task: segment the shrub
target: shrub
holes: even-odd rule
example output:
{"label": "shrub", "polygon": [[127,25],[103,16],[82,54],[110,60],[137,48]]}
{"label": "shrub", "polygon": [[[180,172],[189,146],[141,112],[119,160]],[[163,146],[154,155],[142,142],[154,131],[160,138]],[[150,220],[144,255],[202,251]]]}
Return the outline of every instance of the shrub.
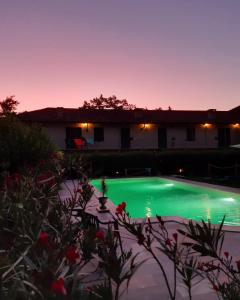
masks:
{"label": "shrub", "polygon": [[[42,162],[36,168],[27,170],[26,175],[18,173],[5,176],[4,184],[0,188],[0,300],[39,300],[68,299],[75,300],[79,299],[92,300],[100,299],[119,300],[119,289],[123,290],[122,285],[124,281],[128,283],[140,264],[135,262],[137,255],[133,255],[131,251],[124,251],[119,244],[119,237],[110,227],[103,231],[99,229],[96,222],[90,222],[89,214],[84,211],[93,194],[93,188],[88,183],[87,178],[83,181],[74,181],[74,188],[72,192],[65,182],[65,187],[70,193],[70,197],[66,199],[60,199],[58,193],[58,185],[47,178],[50,174],[46,168],[50,165]],[[54,156],[51,160],[57,160]]]}
{"label": "shrub", "polygon": [[[212,164],[224,167],[232,166],[236,163],[240,163],[240,151],[237,149],[207,149],[179,150],[166,150],[162,151],[154,150],[131,151],[125,152],[112,151],[90,152],[66,152],[67,156],[76,157],[80,156],[88,161],[88,163],[91,167],[92,172],[91,176],[113,176],[115,171],[119,171],[119,174],[124,175],[124,168],[151,168],[153,175],[160,172],[162,175],[176,174],[178,169],[180,168],[184,169],[184,175],[189,176],[206,176],[208,173],[208,164]],[[234,175],[234,169],[224,169],[225,175]]]}
{"label": "shrub", "polygon": [[4,170],[12,172],[26,165],[34,165],[41,160],[47,158],[56,150],[56,146],[51,142],[41,127],[37,125],[30,126],[19,121],[15,116],[9,115],[9,116],[0,118],[0,171],[4,171]]}

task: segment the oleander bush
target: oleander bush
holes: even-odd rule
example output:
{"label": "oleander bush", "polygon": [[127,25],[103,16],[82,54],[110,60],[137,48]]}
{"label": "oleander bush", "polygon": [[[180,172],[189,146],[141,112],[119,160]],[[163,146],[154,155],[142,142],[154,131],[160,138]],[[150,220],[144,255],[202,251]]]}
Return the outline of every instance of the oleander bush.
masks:
{"label": "oleander bush", "polygon": [[[62,179],[62,173],[57,170],[54,174],[52,166],[45,161],[41,161],[35,168],[24,169],[25,173],[15,173],[5,176],[0,188],[0,300],[11,300],[69,299],[73,300],[78,299],[102,299],[117,300],[120,296],[119,292],[123,282],[129,282],[139,264],[135,262],[136,256],[132,254],[131,250],[125,251],[119,246],[119,236],[114,233],[110,226],[102,230],[96,225],[89,223],[85,210],[93,194],[93,188],[88,182],[85,175],[81,174],[82,166],[78,170],[80,180],[74,182],[74,188],[67,199],[59,199],[59,183]],[[53,157],[53,165],[57,165],[58,157]],[[78,215],[76,217],[76,206]],[[64,187],[68,188],[65,182]]]}

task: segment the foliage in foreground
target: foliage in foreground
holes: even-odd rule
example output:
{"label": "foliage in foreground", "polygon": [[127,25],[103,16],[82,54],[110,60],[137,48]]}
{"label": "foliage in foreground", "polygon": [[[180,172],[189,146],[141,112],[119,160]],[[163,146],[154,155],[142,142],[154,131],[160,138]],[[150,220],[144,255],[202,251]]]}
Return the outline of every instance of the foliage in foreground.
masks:
{"label": "foliage in foreground", "polygon": [[[35,169],[25,175],[17,173],[5,177],[0,192],[0,299],[26,300],[57,299],[118,299],[123,291],[121,287],[124,282],[128,283],[138,266],[131,250],[125,251],[119,247],[119,236],[114,233],[110,226],[100,231],[97,225],[90,222],[89,215],[85,211],[93,192],[85,177],[81,175],[81,180],[74,183],[74,189],[71,193],[71,197],[63,201],[59,198],[57,182],[61,179],[61,173],[49,174],[45,167],[43,175]],[[41,170],[40,166],[37,170]]]}

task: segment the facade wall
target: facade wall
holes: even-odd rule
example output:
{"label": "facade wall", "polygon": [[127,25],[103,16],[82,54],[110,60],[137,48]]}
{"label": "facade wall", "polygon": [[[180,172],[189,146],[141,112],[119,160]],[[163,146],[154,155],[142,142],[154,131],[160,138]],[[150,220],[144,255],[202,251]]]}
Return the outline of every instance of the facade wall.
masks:
{"label": "facade wall", "polygon": [[131,143],[131,148],[134,149],[154,149],[158,148],[158,126],[157,126],[153,124],[149,124],[148,127],[144,128],[144,125],[140,124],[141,125],[137,124],[136,125],[132,125],[131,130],[131,134],[132,138]]}
{"label": "facade wall", "polygon": [[66,131],[65,126],[58,124],[60,125],[55,124],[57,125],[50,125],[44,126],[45,131],[49,136],[52,141],[61,149],[65,149],[65,145]]}
{"label": "facade wall", "polygon": [[[108,150],[112,149],[114,150],[121,149],[121,128],[129,126],[125,125],[97,125],[90,124],[86,125],[78,124],[58,124],[54,125],[46,125],[45,128],[51,139],[62,149],[66,148],[65,139],[66,141],[66,127],[76,127],[81,126],[82,130],[82,135],[88,143],[87,149],[98,150],[104,149]],[[180,127],[174,126],[166,128],[167,140],[167,149],[183,149],[206,148],[218,148],[218,127],[213,125],[206,127],[202,125],[195,126],[195,141],[187,141],[186,127]],[[136,124],[129,125],[130,129],[131,144],[130,149],[158,149],[158,125],[150,124],[147,126]],[[240,144],[240,127],[234,128],[230,126],[231,138],[231,144]],[[94,142],[94,126],[104,127],[104,141],[100,142]]]}
{"label": "facade wall", "polygon": [[83,132],[83,137],[86,138],[86,139],[88,143],[88,149],[114,149],[112,150],[120,149],[120,130],[118,127],[114,126],[107,126],[97,125],[100,127],[104,127],[104,141],[98,142],[94,142],[94,129],[93,125],[91,125],[88,132],[84,131]]}
{"label": "facade wall", "polygon": [[171,149],[178,148],[188,149],[199,148],[217,148],[218,146],[218,134],[217,127],[213,125],[211,125],[208,127],[204,127],[201,125],[199,125],[195,127],[195,140],[191,141],[187,141],[187,132],[186,134],[187,128],[185,127],[171,127],[167,129],[167,147]]}

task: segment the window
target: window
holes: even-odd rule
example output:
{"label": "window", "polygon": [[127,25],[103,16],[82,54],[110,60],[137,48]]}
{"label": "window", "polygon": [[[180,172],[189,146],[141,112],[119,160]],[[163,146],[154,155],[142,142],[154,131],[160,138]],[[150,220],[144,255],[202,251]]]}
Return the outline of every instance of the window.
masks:
{"label": "window", "polygon": [[187,141],[195,141],[195,127],[189,127],[188,129],[187,127],[186,136]]}
{"label": "window", "polygon": [[102,127],[95,127],[94,130],[94,142],[100,142],[104,141],[104,128]]}
{"label": "window", "polygon": [[82,138],[82,129],[79,127],[66,127],[66,148],[68,149],[72,149],[76,148],[76,146],[74,142],[74,139],[78,139]]}

